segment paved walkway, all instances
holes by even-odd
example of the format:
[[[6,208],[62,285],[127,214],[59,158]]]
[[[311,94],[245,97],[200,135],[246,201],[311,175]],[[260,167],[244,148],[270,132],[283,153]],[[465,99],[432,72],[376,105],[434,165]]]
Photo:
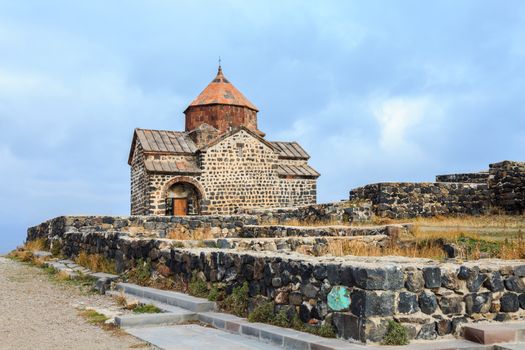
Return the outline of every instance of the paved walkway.
[[[129,328],[125,331],[167,350],[199,350],[203,349],[224,350],[282,350],[282,348],[263,343],[257,340],[232,334],[216,329],[191,324],[189,325],[167,326],[136,328]]]

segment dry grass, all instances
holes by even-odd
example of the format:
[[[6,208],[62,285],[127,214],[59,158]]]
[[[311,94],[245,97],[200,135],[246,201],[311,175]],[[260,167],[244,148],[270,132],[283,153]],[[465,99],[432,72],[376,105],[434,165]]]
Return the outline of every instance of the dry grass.
[[[486,257],[505,259],[521,259],[525,258],[525,241],[524,237],[520,235],[515,239],[502,241],[485,238],[477,234],[470,233],[459,230],[443,231],[422,231],[416,226],[411,235],[403,237],[398,241],[394,241],[389,245],[383,247],[356,240],[333,240],[328,243],[324,254],[329,254],[335,256],[343,256],[347,255],[362,256],[399,256],[419,258],[428,258],[440,260],[446,258],[446,254],[443,250],[443,243],[452,243],[461,249],[461,259],[470,260]],[[304,251],[305,254],[312,254],[308,251]]]
[[[115,263],[106,258],[102,255],[98,254],[89,254],[83,251],[82,250],[76,258],[75,257],[75,262],[79,265],[83,266],[94,272],[103,272],[107,273],[116,274],[116,270]]]
[[[216,238],[212,233],[210,228],[198,228],[190,231],[189,233],[186,229],[176,228],[168,232],[167,238],[177,240],[203,240]]]
[[[17,248],[16,250],[11,251],[8,255],[8,257],[24,262],[29,262],[33,263],[38,266],[42,266],[42,265],[46,259],[44,258],[36,258],[33,253],[37,251],[41,251],[46,249],[47,243],[47,239],[43,238],[39,238],[39,239],[28,241],[22,246]]]
[[[25,250],[31,251],[32,252],[45,250],[47,246],[47,239],[45,238],[40,238],[38,239],[26,242],[24,246]]]
[[[423,217],[404,219],[393,219],[374,216],[371,221],[361,224],[371,224],[378,225],[402,223],[413,223],[422,226],[436,226],[457,227],[459,228],[464,227],[487,228],[512,229],[516,230],[525,229],[525,215],[489,215],[475,216],[463,215],[461,216],[445,216]]]

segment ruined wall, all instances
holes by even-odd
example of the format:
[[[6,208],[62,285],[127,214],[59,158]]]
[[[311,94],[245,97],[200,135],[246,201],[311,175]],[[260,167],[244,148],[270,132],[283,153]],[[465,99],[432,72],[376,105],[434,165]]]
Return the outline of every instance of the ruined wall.
[[[436,182],[444,182],[467,183],[488,183],[489,173],[487,170],[487,172],[469,173],[448,174],[444,175],[436,175]]]
[[[493,207],[502,209],[506,214],[523,214],[525,210],[525,162],[504,161],[490,165],[490,171],[489,186],[491,203]]]
[[[244,214],[255,215],[259,218],[259,222],[265,224],[275,224],[304,223],[313,224],[346,224],[354,222],[362,222],[369,221],[373,214],[372,207],[372,203],[368,201],[342,201],[330,203],[308,205],[304,206],[269,209],[247,209],[238,211],[239,214]]]
[[[368,185],[354,189],[350,193],[350,200],[368,200],[372,202],[374,213],[382,217],[399,218],[407,218],[421,216],[450,215],[457,214],[480,215],[488,212],[490,205],[488,184],[437,182],[439,183],[381,183]]]
[[[383,257],[339,257],[315,258],[303,255],[272,252],[241,252],[230,250],[208,249],[182,249],[174,247],[168,240],[150,239],[131,239],[117,232],[66,232],[63,219],[58,218],[28,231],[28,239],[47,237],[51,245],[57,244],[64,256],[74,257],[81,251],[101,254],[116,261],[118,271],[122,272],[137,259],[150,259],[154,266],[160,263],[169,267],[172,274],[188,280],[200,271],[210,283],[223,283],[229,291],[245,282],[249,283],[249,297],[261,296],[273,301],[278,309],[286,308],[289,312],[297,314],[303,322],[333,322],[340,337],[365,341],[380,341],[386,332],[388,320],[394,320],[406,326],[411,338],[431,339],[460,331],[461,325],[469,321],[492,320],[499,321],[520,319],[524,316],[525,300],[525,266],[522,261],[482,260],[465,263],[442,263],[426,259]],[[347,291],[348,304],[330,303],[329,295],[342,288]]]

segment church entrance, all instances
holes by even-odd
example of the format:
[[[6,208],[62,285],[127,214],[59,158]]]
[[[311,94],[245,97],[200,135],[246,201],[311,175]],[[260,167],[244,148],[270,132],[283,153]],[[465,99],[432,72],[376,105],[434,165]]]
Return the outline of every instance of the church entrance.
[[[178,182],[171,186],[168,191],[166,201],[166,215],[171,216],[197,215],[200,214],[200,195],[197,189],[192,184],[184,182]]]

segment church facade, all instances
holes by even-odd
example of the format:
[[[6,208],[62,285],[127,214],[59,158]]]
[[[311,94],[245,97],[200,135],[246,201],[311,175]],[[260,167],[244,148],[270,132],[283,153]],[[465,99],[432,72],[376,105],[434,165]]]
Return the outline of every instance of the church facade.
[[[181,215],[232,214],[240,209],[288,207],[315,204],[317,178],[321,175],[308,164],[309,156],[297,142],[272,142],[265,139],[265,134],[257,128],[258,109],[226,79],[220,66],[217,76],[185,110],[185,131],[135,129],[133,136],[128,162],[131,168],[131,215]]]

